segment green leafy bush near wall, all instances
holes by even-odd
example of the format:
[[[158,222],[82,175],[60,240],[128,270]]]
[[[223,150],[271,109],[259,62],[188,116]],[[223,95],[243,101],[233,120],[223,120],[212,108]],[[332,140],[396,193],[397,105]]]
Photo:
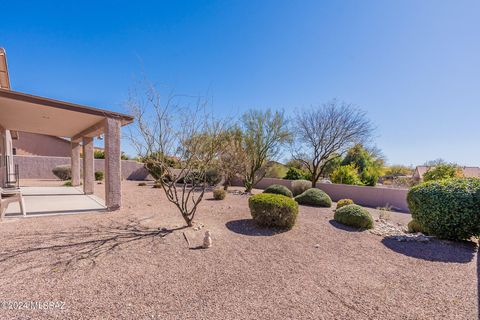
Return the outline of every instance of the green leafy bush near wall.
[[[350,226],[359,228],[370,229],[374,227],[374,222],[373,218],[369,212],[364,208],[358,205],[350,204],[336,210],[334,216],[334,220],[342,224]]]
[[[60,165],[58,166],[57,166],[52,170],[53,174],[61,180],[70,180],[71,178],[71,166],[69,165]]]
[[[95,180],[98,181],[102,181],[104,178],[104,173],[101,171],[96,171],[95,174]]]
[[[301,194],[297,196],[294,198],[299,204],[320,207],[331,207],[332,203],[332,201],[330,197],[323,191],[319,189],[315,188],[310,188]]]
[[[440,238],[456,240],[468,239],[473,236],[480,237],[480,179],[474,178],[453,178],[443,180],[426,182],[416,186],[412,187],[407,196],[408,205],[413,219],[417,220],[420,224],[424,227],[425,231]]]
[[[290,167],[286,173],[284,177],[284,179],[291,180],[297,180],[306,179],[309,175],[308,173],[303,170],[297,168],[291,167]]]
[[[212,168],[205,171],[205,179],[207,183],[211,186],[215,186],[221,182],[222,178],[222,176],[218,169]]]
[[[275,184],[266,188],[263,192],[263,193],[278,194],[286,196],[291,198],[293,195],[291,191],[286,187],[282,185]]]
[[[312,182],[307,180],[296,180],[291,182],[291,185],[293,196],[296,196],[301,194],[312,187]]]
[[[272,227],[277,227],[291,229],[295,224],[298,213],[298,204],[292,199],[283,195],[263,193],[252,196],[249,199],[249,206],[252,217],[257,224],[261,226]]]

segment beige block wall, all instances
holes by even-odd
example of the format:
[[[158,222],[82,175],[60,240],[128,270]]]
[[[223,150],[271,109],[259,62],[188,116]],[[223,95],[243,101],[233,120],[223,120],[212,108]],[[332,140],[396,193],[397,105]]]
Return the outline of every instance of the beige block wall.
[[[379,187],[358,186],[339,184],[335,184],[317,183],[316,187],[323,190],[331,197],[333,201],[337,201],[341,199],[348,198],[352,199],[357,204],[373,208],[390,206],[399,211],[407,212],[409,211],[406,197],[409,189],[403,189]],[[291,190],[291,180],[268,178],[264,178],[254,187],[258,189],[264,189],[273,184],[279,184],[287,187]],[[241,185],[241,181],[236,181],[234,185]]]

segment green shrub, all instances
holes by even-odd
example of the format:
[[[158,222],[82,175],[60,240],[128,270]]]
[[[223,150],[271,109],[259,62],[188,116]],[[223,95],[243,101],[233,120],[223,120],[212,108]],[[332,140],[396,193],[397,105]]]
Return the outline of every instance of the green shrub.
[[[353,165],[343,165],[334,170],[334,171],[331,175],[331,181],[334,183],[353,185],[362,185],[362,182],[359,175],[358,176],[358,171],[356,167]]]
[[[144,182],[140,182],[139,184],[138,182],[138,186],[144,186],[148,185]]]
[[[266,188],[263,192],[264,193],[276,194],[280,194],[291,198],[293,195],[291,191],[286,187],[282,185],[275,184]]]
[[[95,180],[98,181],[102,181],[104,178],[104,173],[101,171],[96,171],[95,174]]]
[[[425,234],[427,233],[421,224],[416,219],[412,219],[408,224],[407,226],[408,228],[408,232],[411,233],[415,233],[420,232]]]
[[[354,204],[353,200],[349,199],[342,199],[337,202],[337,204],[336,209],[340,209],[340,208],[345,206],[347,205]]]
[[[220,173],[217,169],[207,169],[205,173],[205,179],[209,186],[215,186],[220,183],[222,179],[222,175]]]
[[[374,227],[374,222],[373,218],[369,212],[364,208],[358,205],[354,204],[350,204],[336,210],[334,216],[334,220],[342,224],[350,226],[359,228],[370,229]]]
[[[215,200],[221,200],[225,199],[226,195],[226,191],[222,189],[218,188],[213,190],[213,196]]]
[[[160,181],[155,181],[154,186],[153,184],[152,188],[162,188],[162,185]]]
[[[249,198],[249,206],[252,217],[257,224],[261,226],[272,227],[277,227],[291,229],[295,224],[298,213],[298,204],[292,199],[282,195],[275,194],[261,193],[253,196]]]
[[[68,181],[65,181],[63,185],[64,186],[72,187],[72,183],[69,179]]]
[[[67,180],[71,179],[71,169],[70,165],[60,165],[58,166],[57,166],[52,170],[53,174],[61,180]]]
[[[294,196],[300,195],[301,194],[312,187],[312,182],[307,180],[297,180],[291,182],[291,187],[293,195]]]
[[[315,188],[310,188],[301,194],[297,196],[294,198],[299,204],[320,207],[331,207],[332,203],[332,201],[330,197],[323,191],[319,189]]]
[[[407,200],[411,214],[413,219],[415,219],[423,226],[425,231],[440,238],[456,240],[468,239],[473,236],[480,237],[480,179],[474,178],[453,178],[443,180],[426,182],[412,187],[407,196]]]
[[[434,167],[430,167],[427,171],[423,176],[423,181],[425,182],[429,181],[440,180],[457,177],[458,178],[463,176],[463,174],[462,170],[458,165],[454,164],[440,164]]]
[[[297,168],[291,167],[290,167],[284,177],[284,179],[291,180],[297,180],[306,179],[304,178],[308,175],[302,170]]]

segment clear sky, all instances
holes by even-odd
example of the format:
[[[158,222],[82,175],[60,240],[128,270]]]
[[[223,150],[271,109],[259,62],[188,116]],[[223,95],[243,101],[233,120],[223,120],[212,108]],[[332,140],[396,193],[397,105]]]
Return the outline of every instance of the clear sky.
[[[7,50],[12,86],[15,90],[122,112],[128,90],[142,71],[154,82],[180,93],[197,94],[209,93],[213,98],[213,108],[221,114],[237,115],[250,108],[284,108],[288,114],[336,98],[356,104],[365,110],[377,127],[376,145],[385,153],[389,163],[418,164],[439,157],[465,165],[480,165],[480,1],[405,0],[353,1],[196,1],[76,1],[5,1],[2,5],[2,17],[0,21],[0,45]],[[132,153],[131,149],[124,143],[125,151]]]

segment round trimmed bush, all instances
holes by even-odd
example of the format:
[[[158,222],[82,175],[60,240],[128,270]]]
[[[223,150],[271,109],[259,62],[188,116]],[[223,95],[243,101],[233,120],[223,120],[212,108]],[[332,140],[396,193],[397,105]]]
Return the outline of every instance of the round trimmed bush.
[[[60,165],[58,166],[57,166],[52,170],[53,174],[61,180],[70,180],[71,178],[71,166],[69,165]]]
[[[409,234],[410,233],[415,233],[420,232],[425,234],[426,232],[421,224],[416,219],[412,219],[408,224],[407,226]]]
[[[312,187],[312,185],[311,181],[305,180],[296,180],[291,182],[291,185],[293,196],[296,196],[301,194]]]
[[[319,189],[315,188],[310,188],[301,194],[297,196],[294,198],[299,204],[320,207],[331,207],[332,203],[332,201],[330,197],[323,191]]]
[[[354,204],[354,203],[352,199],[342,199],[337,202],[337,204],[336,209],[340,209],[340,208],[350,204]]]
[[[226,191],[222,189],[218,188],[213,190],[213,196],[215,200],[221,200],[225,199],[226,195]]]
[[[373,218],[369,212],[364,208],[358,205],[354,204],[350,204],[336,210],[334,216],[334,220],[340,223],[345,225],[359,228],[370,229],[374,227],[374,222]]]
[[[266,188],[263,192],[263,193],[278,194],[286,196],[291,198],[293,195],[291,191],[286,187],[282,185],[276,184],[275,184]]]
[[[249,199],[249,206],[252,217],[258,225],[268,227],[277,227],[291,229],[295,224],[298,213],[298,204],[292,199],[283,195],[263,193],[252,196]]]
[[[476,178],[453,178],[443,180],[426,182],[416,186],[412,187],[407,196],[407,200],[412,218],[416,220],[423,226],[425,231],[440,238],[454,240],[462,240],[480,236],[480,179]]]

